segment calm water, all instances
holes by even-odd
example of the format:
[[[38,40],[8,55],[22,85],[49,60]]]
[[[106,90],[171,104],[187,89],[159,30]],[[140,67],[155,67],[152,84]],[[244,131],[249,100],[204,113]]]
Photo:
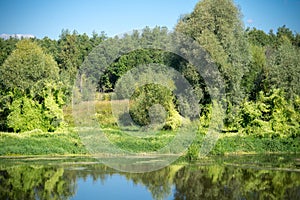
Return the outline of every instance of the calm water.
[[[104,165],[91,158],[65,157],[50,157],[46,158],[38,157],[30,157],[14,159],[10,158],[0,158],[0,199],[120,199],[196,199],[220,199],[300,199],[300,155],[266,155],[264,156],[245,156],[215,157],[203,160],[202,162],[185,165],[172,165],[157,171],[146,173],[131,173],[119,172]]]

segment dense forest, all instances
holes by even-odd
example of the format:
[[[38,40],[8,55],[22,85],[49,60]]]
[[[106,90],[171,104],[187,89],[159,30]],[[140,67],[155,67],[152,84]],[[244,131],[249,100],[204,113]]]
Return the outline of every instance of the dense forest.
[[[269,34],[255,28],[244,28],[241,19],[241,13],[232,0],[202,0],[195,7],[193,12],[180,17],[174,31],[183,34],[197,42],[206,52],[217,67],[224,81],[226,109],[223,132],[236,132],[263,137],[286,137],[295,138],[300,136],[300,42],[300,34],[294,32],[284,25],[275,31],[270,30]],[[58,40],[47,38],[16,39],[12,37],[6,40],[0,38],[0,131],[22,132],[37,129],[54,132],[58,127],[68,126],[63,109],[72,103],[73,86],[78,74],[84,79],[84,74],[80,74],[83,65],[85,72],[97,72],[97,65],[83,64],[90,53],[100,44],[104,42],[111,44],[105,52],[113,52],[125,43],[128,46],[150,41],[163,43],[172,32],[164,27],[156,27],[152,29],[147,27],[140,31],[134,31],[121,37],[108,38],[103,31],[100,35],[95,32],[90,36],[73,31],[62,30]],[[137,66],[152,64],[169,66],[184,76],[192,87],[193,92],[196,96],[199,109],[199,115],[193,115],[194,107],[186,106],[182,108],[178,106],[178,102],[187,100],[189,96],[177,97],[164,87],[151,84],[146,85],[140,88],[130,97],[135,103],[131,106],[130,115],[137,124],[146,125],[150,123],[151,117],[148,113],[152,105],[160,104],[165,108],[167,117],[164,129],[174,130],[181,126],[180,117],[187,115],[201,122],[199,126],[208,126],[206,121],[211,118],[211,108],[213,103],[202,76],[189,62],[177,55],[157,49],[138,49],[121,56],[95,77],[90,80],[97,85],[97,92],[113,94],[117,88],[124,96],[119,99],[125,98],[126,89],[129,85],[118,86],[118,81],[128,71]],[[84,91],[78,89],[77,94],[84,100]],[[145,76],[151,76],[151,69],[145,71]],[[155,72],[163,76],[164,71],[163,66],[161,72]],[[170,84],[169,88],[177,86]]]

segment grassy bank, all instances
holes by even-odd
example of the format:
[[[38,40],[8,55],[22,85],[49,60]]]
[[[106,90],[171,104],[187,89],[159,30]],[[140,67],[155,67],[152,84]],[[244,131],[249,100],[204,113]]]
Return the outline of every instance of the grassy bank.
[[[211,152],[211,154],[216,155],[232,154],[252,153],[293,153],[300,152],[300,138],[264,138],[260,138],[253,136],[238,134],[233,135],[231,134],[224,134],[220,138]]]
[[[85,148],[81,142],[79,137],[77,133],[72,132],[68,131],[64,132],[46,133],[39,131],[30,131],[32,132],[16,133],[6,133],[0,132],[0,155],[52,155],[75,154],[86,154],[87,152]]]
[[[70,131],[66,131],[51,133],[45,133],[38,131],[31,131],[33,132],[17,133],[0,133],[0,155],[55,155],[78,154],[89,154],[76,132]],[[237,134],[223,134],[219,139],[210,154],[213,155],[236,154],[251,153],[293,153],[300,152],[300,138],[258,138],[251,136],[245,136]],[[145,153],[157,150],[161,148],[170,142],[174,136],[174,133],[169,131],[165,131],[143,139],[134,140],[132,136],[127,135],[118,130],[107,129],[105,132],[110,141],[123,150],[140,153]],[[197,141],[194,143],[198,147],[202,144],[203,136],[199,136]]]

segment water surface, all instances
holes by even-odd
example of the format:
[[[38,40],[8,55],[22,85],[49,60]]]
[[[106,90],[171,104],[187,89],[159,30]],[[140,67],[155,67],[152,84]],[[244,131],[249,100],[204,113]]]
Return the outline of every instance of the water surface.
[[[0,159],[0,199],[144,199],[142,200],[151,199],[300,199],[300,155],[248,155],[244,156],[210,157],[196,163],[186,165],[180,164],[174,164],[157,171],[145,173],[129,173],[117,171],[102,164],[96,159],[85,157],[49,157],[45,158],[41,157],[3,158]]]

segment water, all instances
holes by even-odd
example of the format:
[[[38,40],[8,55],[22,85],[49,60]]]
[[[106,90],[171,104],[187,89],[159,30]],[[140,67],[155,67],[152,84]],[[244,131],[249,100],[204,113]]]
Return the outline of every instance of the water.
[[[45,158],[41,157],[3,158],[0,159],[0,199],[120,199],[212,199],[300,199],[300,155],[269,155],[257,156],[250,155],[244,156],[211,157],[196,163],[185,165],[179,164],[175,164],[154,172],[142,173],[132,173],[120,172],[110,168],[100,163],[94,159],[86,157],[51,157]]]

